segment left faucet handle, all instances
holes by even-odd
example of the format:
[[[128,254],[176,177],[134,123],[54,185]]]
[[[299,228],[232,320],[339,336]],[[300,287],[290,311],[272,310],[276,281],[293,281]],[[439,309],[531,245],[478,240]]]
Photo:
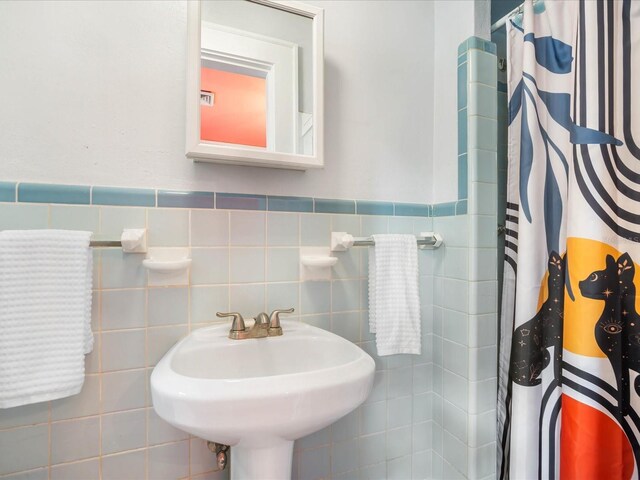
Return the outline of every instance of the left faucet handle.
[[[217,312],[216,315],[220,318],[226,318],[231,317],[233,318],[232,322],[231,331],[244,331],[246,327],[245,328],[245,323],[243,318],[241,314],[237,312],[227,312],[229,313],[221,312]]]

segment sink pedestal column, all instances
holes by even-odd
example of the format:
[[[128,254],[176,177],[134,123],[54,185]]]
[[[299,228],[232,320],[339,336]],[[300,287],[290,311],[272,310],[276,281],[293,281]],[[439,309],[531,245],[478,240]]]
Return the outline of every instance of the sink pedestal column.
[[[293,450],[294,441],[275,440],[267,447],[254,447],[232,446],[230,449],[231,453],[230,466],[230,480],[287,480],[291,479]]]

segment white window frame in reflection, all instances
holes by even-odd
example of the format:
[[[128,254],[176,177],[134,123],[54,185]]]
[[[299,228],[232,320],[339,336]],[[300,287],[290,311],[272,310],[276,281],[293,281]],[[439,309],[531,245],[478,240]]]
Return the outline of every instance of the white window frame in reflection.
[[[294,43],[208,22],[202,22],[201,41],[201,58],[204,65],[220,70],[258,77],[266,79],[267,145],[266,150],[291,153],[297,153],[299,148],[298,89],[298,45]],[[206,142],[216,144],[221,142]]]

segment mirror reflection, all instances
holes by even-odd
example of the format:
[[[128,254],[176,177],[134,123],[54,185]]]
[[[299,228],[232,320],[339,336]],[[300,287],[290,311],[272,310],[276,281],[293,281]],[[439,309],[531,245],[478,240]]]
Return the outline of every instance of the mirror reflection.
[[[241,145],[250,148],[282,153],[313,155],[313,19],[247,0],[204,0],[201,5],[200,138],[204,143]]]

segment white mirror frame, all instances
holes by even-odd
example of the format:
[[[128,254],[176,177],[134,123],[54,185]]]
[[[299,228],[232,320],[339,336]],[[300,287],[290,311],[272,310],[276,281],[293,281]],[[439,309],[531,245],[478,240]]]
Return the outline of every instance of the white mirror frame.
[[[202,141],[200,137],[200,100],[201,36],[201,1],[188,1],[187,36],[186,117],[186,156],[194,161],[301,170],[323,167],[324,162],[323,151],[324,131],[323,127],[324,59],[323,34],[324,30],[324,12],[322,8],[312,6],[295,1],[273,0],[248,0],[256,3],[312,18],[313,60],[313,111],[312,115],[313,135],[313,155],[274,152],[257,147],[208,142]]]

